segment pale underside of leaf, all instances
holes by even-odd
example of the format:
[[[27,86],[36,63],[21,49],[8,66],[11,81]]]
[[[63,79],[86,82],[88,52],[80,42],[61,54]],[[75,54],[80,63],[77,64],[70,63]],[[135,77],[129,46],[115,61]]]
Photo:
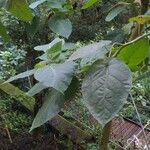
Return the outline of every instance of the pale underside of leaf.
[[[131,87],[131,73],[127,67],[127,66],[123,64],[123,63],[116,59],[113,59],[104,64],[93,66],[92,70],[87,74],[85,80],[83,81],[82,90],[84,101],[84,102],[86,106],[94,117],[98,120],[98,122],[104,125],[107,123],[117,114],[124,104],[128,96],[129,91]]]
[[[30,76],[34,74],[36,70],[34,68],[33,70],[29,70],[19,74],[8,79],[5,83],[11,82],[18,79],[23,78]]]
[[[59,92],[55,91],[57,90],[52,90],[52,91],[47,94],[49,95],[46,95],[44,102],[42,106],[39,110],[36,116],[37,117],[35,117],[30,130],[31,131],[35,128],[36,128],[42,125],[59,113],[63,105],[64,101],[63,95]]]
[[[46,67],[37,70],[34,75],[35,79],[42,83],[43,85],[48,87],[52,87],[57,90],[61,92],[61,93],[65,93],[64,92],[67,88],[71,82],[76,66],[77,65],[73,62],[65,62],[67,63],[59,64],[55,64],[48,66],[44,66]]]
[[[100,42],[91,44],[84,47],[78,49],[70,56],[69,60],[75,60],[81,58],[89,57],[90,56],[97,53],[101,53],[103,55],[107,53],[108,51],[105,47],[109,45],[110,45],[111,41],[105,40],[101,40]]]
[[[38,82],[40,83],[36,83],[27,93],[27,95],[32,96],[33,96],[38,93],[47,88],[47,86],[44,86],[42,83]]]

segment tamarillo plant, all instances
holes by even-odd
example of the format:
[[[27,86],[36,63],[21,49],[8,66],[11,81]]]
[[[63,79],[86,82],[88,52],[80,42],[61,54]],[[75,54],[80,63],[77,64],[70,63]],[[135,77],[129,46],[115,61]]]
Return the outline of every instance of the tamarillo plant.
[[[51,10],[52,14],[47,23],[51,31],[52,31],[58,35],[54,40],[47,44],[37,46],[33,49],[43,54],[38,59],[40,60],[32,70],[27,71],[10,78],[5,82],[11,82],[20,78],[24,78],[33,75],[37,82],[28,92],[27,95],[33,96],[47,88],[47,92],[43,104],[34,118],[30,131],[42,125],[59,113],[65,102],[66,103],[73,98],[78,92],[82,92],[83,102],[95,119],[101,124],[106,127],[110,126],[109,122],[114,118],[125,103],[128,97],[130,90],[132,87],[132,72],[146,72],[148,69],[148,63],[144,60],[148,59],[150,51],[149,46],[149,32],[146,30],[139,36],[126,43],[114,43],[108,40],[102,40],[96,43],[93,43],[78,49],[77,50],[75,44],[66,42],[62,37],[67,38],[69,37],[72,31],[72,25],[69,19],[73,11],[72,2],[67,0],[37,0],[29,5],[26,0],[9,0],[6,2],[0,3],[0,6],[5,8],[12,15],[25,22],[31,22],[33,18],[39,10],[39,7],[43,6]],[[106,18],[106,21],[112,21],[114,18],[128,7],[131,7],[132,3],[122,2],[114,6],[109,12]],[[136,22],[137,25],[144,26],[150,22],[150,16],[142,14],[129,20],[131,22]],[[2,23],[0,23],[0,34],[7,43],[10,39],[9,34]],[[96,0],[87,0],[83,5],[82,9],[87,9],[96,3]],[[109,130],[105,130],[102,145],[104,144],[106,148],[108,143],[107,139],[110,132]],[[143,66],[147,69],[142,70]]]

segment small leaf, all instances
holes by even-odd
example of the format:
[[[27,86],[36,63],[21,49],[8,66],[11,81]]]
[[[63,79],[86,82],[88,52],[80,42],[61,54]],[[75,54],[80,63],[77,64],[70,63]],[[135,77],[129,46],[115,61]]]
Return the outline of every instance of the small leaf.
[[[7,5],[7,9],[10,13],[16,17],[18,17],[20,20],[25,21],[27,22],[32,20],[32,13],[30,9],[26,0],[8,0]]]
[[[132,69],[136,68],[138,64],[139,64],[148,56],[149,50],[149,42],[148,38],[140,38],[142,39],[134,40],[136,41],[129,43],[131,44],[125,44],[127,45],[123,46],[119,54],[118,55],[119,59],[121,59],[123,61]]]
[[[126,6],[130,4],[126,3],[122,3],[124,2],[120,3],[119,3],[114,6],[109,12],[108,15],[107,15],[105,20],[108,22],[112,20],[119,14],[126,9]]]
[[[52,17],[49,21],[49,28],[54,32],[66,38],[68,38],[70,35],[72,31],[72,25],[69,19],[65,19],[57,16]]]
[[[110,44],[112,42],[110,41],[106,41],[108,40],[104,41],[102,40],[98,43],[96,43],[88,45],[84,47],[78,49],[70,56],[69,60],[75,60],[80,58],[84,58],[94,54],[99,51],[102,55],[106,54],[108,51],[108,50],[104,48],[106,46]],[[103,48],[105,49],[102,49]]]
[[[32,70],[26,71],[17,75],[12,77],[5,82],[3,83],[11,82],[18,79],[27,77],[34,74],[36,70],[34,69]]]
[[[1,35],[5,42],[8,42],[10,39],[9,35],[8,35],[6,30],[2,23],[0,21],[0,37]]]
[[[27,95],[32,96],[33,96],[38,93],[42,91],[42,90],[47,88],[47,87],[43,85],[43,84],[39,82],[40,83],[36,83],[27,93]]]
[[[28,6],[32,9],[35,9],[37,7],[41,4],[45,2],[47,0],[39,0],[37,1],[32,3]]]
[[[64,40],[59,38],[55,38],[51,43],[47,44],[34,47],[35,50],[38,51],[42,51],[46,52],[47,50],[51,48],[57,43],[62,42],[64,45]]]
[[[49,49],[47,51],[47,57],[49,60],[53,60],[54,57],[55,59],[55,55],[59,55],[60,51],[61,53],[62,47],[62,41],[59,42],[55,44]]]
[[[90,113],[94,116],[97,121],[103,125],[104,125],[110,121],[119,111],[122,107],[126,101],[131,85],[132,78],[131,77],[131,73],[128,68],[128,67],[118,60],[116,59],[112,59],[107,62],[103,64],[98,64],[93,66],[89,72],[87,74],[83,82],[82,87],[82,92],[84,100],[85,106],[89,109]]]
[[[67,63],[59,64],[55,64],[48,66],[44,66],[46,67],[37,70],[34,75],[35,79],[42,83],[44,85],[48,87],[52,87],[62,93],[64,93],[70,84],[75,70],[76,68],[76,64],[73,62],[65,62]]]
[[[86,9],[90,7],[96,3],[98,1],[96,0],[87,0],[84,4],[82,8],[82,9]]]
[[[140,16],[133,17],[129,19],[129,22],[136,22],[140,24],[149,24],[150,22],[150,15],[138,15]]]
[[[63,95],[55,90],[52,90],[52,91],[48,93],[49,94],[45,96],[45,98],[44,102],[42,106],[39,110],[36,116],[37,117],[35,117],[30,130],[31,131],[35,128],[36,128],[42,125],[47,122],[47,121],[51,119],[59,113],[64,103],[64,100]]]

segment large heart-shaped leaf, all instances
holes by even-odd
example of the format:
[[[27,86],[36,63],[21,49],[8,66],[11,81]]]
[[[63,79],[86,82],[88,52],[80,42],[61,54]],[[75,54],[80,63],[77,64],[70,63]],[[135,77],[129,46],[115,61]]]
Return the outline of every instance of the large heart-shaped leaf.
[[[37,70],[34,75],[35,79],[42,83],[44,85],[48,87],[52,87],[57,90],[61,92],[62,93],[64,93],[68,87],[71,82],[76,66],[77,65],[73,62],[65,62],[67,63],[59,64],[55,64],[48,66],[44,66],[46,67]]]
[[[84,102],[86,106],[94,117],[98,120],[98,122],[104,125],[110,121],[119,111],[122,107],[126,100],[130,89],[131,87],[131,73],[126,65],[116,59],[112,59],[107,62],[103,64],[98,64],[93,66],[91,70],[86,76],[84,82],[83,80],[82,90],[84,101]]]
[[[88,57],[98,52],[102,54],[102,56],[108,52],[108,49],[105,47],[108,46],[111,42],[112,41],[105,40],[101,40],[100,42],[87,45],[87,46],[80,48],[73,53],[70,57],[69,60],[76,60],[76,59]]]
[[[64,101],[63,95],[59,92],[55,91],[57,90],[52,90],[52,91],[47,94],[49,95],[46,95],[44,102],[42,106],[39,110],[36,116],[37,117],[35,117],[30,130],[31,131],[35,128],[36,128],[42,125],[59,113],[63,105]]]
[[[32,13],[30,9],[26,0],[8,0],[7,5],[7,10],[13,15],[19,18],[20,20],[25,21],[31,21],[32,19]]]
[[[121,59],[123,61],[132,69],[136,68],[138,64],[140,64],[148,55],[150,51],[149,48],[149,42],[148,38],[140,38],[142,39],[135,40],[135,41],[125,45],[126,46],[123,46],[118,56],[120,60]]]
[[[70,35],[72,31],[72,25],[69,19],[65,19],[61,17],[56,16],[52,17],[49,21],[49,28],[54,32],[66,38],[68,38]]]

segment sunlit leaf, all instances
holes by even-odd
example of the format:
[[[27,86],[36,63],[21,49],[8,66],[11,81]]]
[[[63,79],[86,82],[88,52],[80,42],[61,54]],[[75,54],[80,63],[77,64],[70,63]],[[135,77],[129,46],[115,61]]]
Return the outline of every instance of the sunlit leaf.
[[[136,22],[140,24],[149,24],[150,22],[150,15],[138,15],[140,16],[133,17],[129,19],[129,22]]]
[[[8,0],[7,3],[7,9],[10,13],[16,17],[17,17],[21,20],[23,21],[27,21],[27,22],[32,20],[32,13],[30,9],[26,0]]]
[[[84,4],[82,8],[82,9],[86,9],[90,7],[96,3],[98,1],[96,0],[87,0]]]
[[[130,43],[131,44],[125,44],[127,45],[123,46],[118,56],[120,60],[121,59],[123,61],[132,69],[136,68],[139,63],[140,63],[147,57],[150,50],[149,49],[149,42],[148,38],[142,38]]]

